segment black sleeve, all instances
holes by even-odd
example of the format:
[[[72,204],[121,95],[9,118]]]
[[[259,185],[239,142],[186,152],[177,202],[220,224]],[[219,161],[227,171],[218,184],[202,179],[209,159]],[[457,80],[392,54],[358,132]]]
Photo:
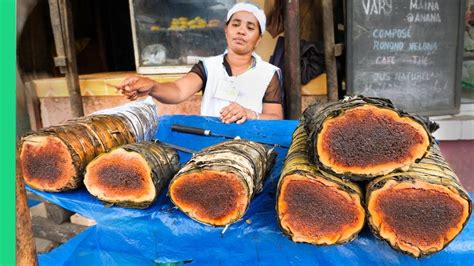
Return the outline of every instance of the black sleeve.
[[[267,89],[263,98],[263,103],[277,103],[282,104],[283,100],[282,85],[279,79],[277,72],[275,72],[275,73],[267,88]]]
[[[195,64],[189,72],[191,73],[191,72],[196,74],[201,78],[203,82],[203,86],[201,89],[203,92],[206,86],[207,78],[207,74],[206,72],[202,61],[199,61],[199,63]]]

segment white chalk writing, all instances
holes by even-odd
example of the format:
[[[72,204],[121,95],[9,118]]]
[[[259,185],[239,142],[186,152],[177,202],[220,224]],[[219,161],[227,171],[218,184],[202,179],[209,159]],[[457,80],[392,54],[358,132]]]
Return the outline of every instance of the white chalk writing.
[[[408,43],[408,50],[411,51],[420,51],[429,52],[436,51],[438,47],[438,46],[437,42],[412,42]]]
[[[362,5],[359,0],[355,16],[363,16],[357,25],[355,39],[360,40],[353,50],[363,50],[360,56],[354,58],[355,65],[353,82],[359,92],[374,96],[400,98],[400,101],[409,102],[409,105],[419,107],[412,95],[436,93],[440,94],[446,91],[451,80],[447,74],[451,75],[449,62],[445,59],[449,54],[451,48],[446,45],[446,40],[455,35],[445,31],[445,25],[437,24],[452,20],[444,13],[451,12],[450,3],[433,0],[409,0],[405,1],[383,0],[362,0]],[[437,31],[443,31],[443,34],[436,34]],[[443,9],[449,7],[448,11]]]
[[[362,1],[363,9],[366,15],[372,15],[374,14],[379,15],[387,15],[391,13],[392,11],[392,0],[364,0]]]
[[[428,81],[436,77],[436,74],[432,72],[395,72],[394,79],[398,81]]]
[[[408,22],[413,23],[421,22],[434,23],[440,23],[441,21],[441,17],[439,13],[418,13],[412,14],[414,13],[409,13],[406,18]]]
[[[429,60],[428,56],[412,55],[411,58],[411,62],[416,65],[427,65],[429,64]]]
[[[375,60],[375,64],[380,65],[392,65],[396,64],[395,56],[377,56]]]
[[[391,79],[390,75],[388,74],[390,73],[382,72],[374,72],[373,74],[373,78],[375,82],[384,81],[390,81]]]
[[[371,35],[375,38],[402,38],[400,39],[406,38],[410,38],[412,37],[410,28],[398,28],[394,29],[374,29]]]
[[[396,42],[384,41],[380,41],[374,40],[373,45],[373,50],[384,51],[389,51],[393,52],[397,51],[401,51],[404,49],[405,45],[405,43],[403,42]]]
[[[410,10],[418,10],[435,11],[439,11],[439,5],[437,1],[433,1],[415,0],[410,0]]]
[[[388,82],[393,80],[398,81],[408,81],[412,82],[423,81],[429,81],[438,78],[440,75],[440,73],[431,72],[427,71],[416,71],[412,72],[408,71],[400,71],[391,73],[389,72],[381,72],[377,71],[371,73],[373,82]]]

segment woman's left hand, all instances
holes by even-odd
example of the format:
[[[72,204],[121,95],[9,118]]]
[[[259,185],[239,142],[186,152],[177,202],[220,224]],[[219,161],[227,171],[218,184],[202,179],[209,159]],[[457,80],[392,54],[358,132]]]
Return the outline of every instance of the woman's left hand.
[[[247,119],[252,119],[255,115],[253,111],[244,107],[237,103],[234,102],[223,108],[220,112],[220,118],[223,123],[234,123],[234,122],[238,124],[244,123]]]

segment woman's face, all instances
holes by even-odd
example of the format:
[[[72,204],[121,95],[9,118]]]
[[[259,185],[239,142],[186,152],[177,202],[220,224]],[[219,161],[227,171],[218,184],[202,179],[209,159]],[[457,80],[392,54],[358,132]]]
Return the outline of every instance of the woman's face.
[[[259,42],[261,38],[258,21],[254,15],[248,12],[244,11],[240,11],[233,14],[229,22],[225,28],[225,32],[228,48],[230,50],[238,54],[244,54],[251,53]]]

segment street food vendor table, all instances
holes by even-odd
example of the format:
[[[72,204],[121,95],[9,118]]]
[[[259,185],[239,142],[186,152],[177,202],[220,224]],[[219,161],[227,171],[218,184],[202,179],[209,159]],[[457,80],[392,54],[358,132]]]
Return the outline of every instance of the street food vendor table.
[[[317,246],[293,243],[281,232],[277,224],[275,206],[275,194],[279,176],[287,149],[277,147],[278,156],[275,166],[265,182],[263,191],[255,197],[243,219],[233,224],[226,230],[201,224],[187,217],[180,211],[173,207],[165,191],[150,208],[142,210],[106,206],[88,194],[85,188],[65,193],[46,193],[27,188],[50,202],[95,220],[97,224],[89,228],[49,253],[39,256],[40,265],[155,265],[168,262],[189,263],[194,265],[342,265],[474,265],[474,223],[472,218],[458,237],[442,251],[423,259],[416,259],[393,250],[386,242],[376,239],[366,226],[355,240],[347,244],[335,246]],[[195,150],[223,141],[223,138],[192,135],[170,131],[170,126],[175,123],[209,129],[215,133],[236,136],[246,139],[289,146],[297,121],[249,121],[241,125],[233,124],[226,125],[213,118],[194,116],[162,116],[156,137],[161,141]],[[188,161],[191,155],[180,152],[181,163]]]

